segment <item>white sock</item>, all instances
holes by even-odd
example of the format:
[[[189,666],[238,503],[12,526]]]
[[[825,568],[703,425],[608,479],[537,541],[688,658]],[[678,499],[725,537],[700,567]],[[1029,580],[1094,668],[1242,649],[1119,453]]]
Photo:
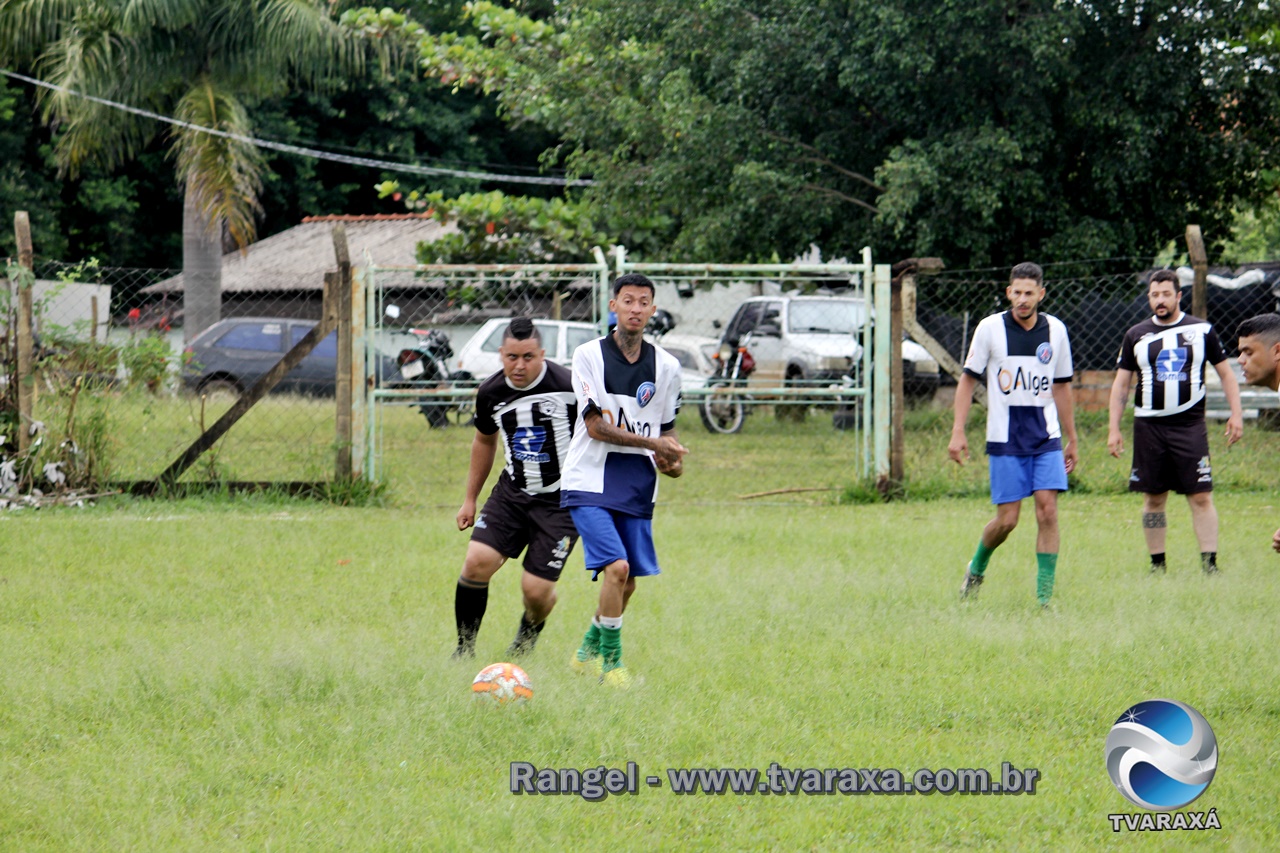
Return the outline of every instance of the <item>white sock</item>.
[[[616,630],[621,628],[623,619],[622,616],[614,617],[606,617],[600,616],[598,624],[603,628],[607,628]]]

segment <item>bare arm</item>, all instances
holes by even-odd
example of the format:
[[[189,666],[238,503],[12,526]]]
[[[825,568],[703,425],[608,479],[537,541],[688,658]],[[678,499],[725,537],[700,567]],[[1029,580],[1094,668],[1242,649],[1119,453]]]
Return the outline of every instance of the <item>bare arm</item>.
[[[583,422],[590,437],[599,441],[620,446],[641,448],[652,451],[665,463],[675,465],[687,451],[675,438],[674,431],[664,433],[658,438],[647,437],[635,434],[607,422],[596,409],[583,415]]]
[[[1222,387],[1227,400],[1231,413],[1228,419],[1225,432],[1228,447],[1240,440],[1243,433],[1243,417],[1239,386],[1230,365],[1230,361],[1225,359],[1214,366],[1220,378]]]
[[[970,373],[962,373],[958,380],[954,403],[954,412],[953,429],[948,448],[949,457],[962,466],[969,457],[967,440],[965,429],[977,381]]]
[[[495,459],[498,440],[498,433],[486,435],[477,430],[474,435],[471,451],[464,502],[456,517],[458,529],[465,530],[473,525],[476,517],[476,506],[479,495],[490,472]]]
[[[1071,382],[1054,382],[1052,390],[1060,424],[1064,438],[1063,449],[1066,470],[1069,474],[1076,468],[1078,460],[1078,446],[1074,415],[1074,397]]]
[[[1123,451],[1124,444],[1121,429],[1122,416],[1127,403],[1132,381],[1133,371],[1118,368],[1114,379],[1109,398],[1109,415],[1108,448],[1111,455],[1118,458]]]

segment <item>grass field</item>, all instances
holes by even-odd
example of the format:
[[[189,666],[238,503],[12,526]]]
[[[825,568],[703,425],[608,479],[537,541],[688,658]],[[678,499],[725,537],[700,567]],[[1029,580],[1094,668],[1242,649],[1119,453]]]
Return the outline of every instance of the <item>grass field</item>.
[[[528,849],[1093,849],[1106,845],[1211,843],[1243,850],[1280,849],[1275,813],[1280,560],[1267,546],[1280,518],[1274,490],[1276,436],[1249,428],[1243,448],[1215,453],[1223,576],[1201,577],[1186,506],[1171,502],[1168,576],[1147,576],[1137,500],[1122,493],[1128,463],[1108,459],[1092,419],[1077,492],[1062,499],[1063,549],[1053,610],[1036,609],[1031,514],[994,558],[980,600],[961,604],[954,593],[990,506],[982,496],[863,505],[847,474],[852,442],[820,421],[783,428],[761,413],[741,436],[710,437],[686,417],[687,477],[664,484],[655,526],[665,575],[641,583],[624,628],[627,665],[645,680],[631,693],[612,693],[566,669],[597,595],[575,555],[560,586],[560,602],[527,666],[537,693],[526,709],[475,708],[467,686],[481,665],[501,658],[518,621],[518,573],[510,566],[495,578],[475,664],[452,663],[452,591],[467,538],[453,529],[469,437],[466,430],[393,429],[386,456],[392,489],[384,508],[342,509],[269,498],[107,504],[91,509],[0,514],[0,848],[13,850]],[[1138,812],[1110,784],[1102,749],[1114,719],[1137,700],[1175,698],[1203,712],[1219,738],[1219,774],[1190,811],[1216,809],[1221,831],[1113,834],[1107,814]],[[1034,796],[676,796],[666,783],[666,768],[767,768],[772,761],[789,768],[985,768],[997,774],[1003,762],[1041,771]],[[575,796],[514,796],[507,791],[511,761],[556,768],[639,765],[640,792],[592,803]],[[917,497],[981,492],[986,464],[946,467],[944,416],[914,414],[909,474]],[[742,501],[742,493],[799,485],[835,490]]]

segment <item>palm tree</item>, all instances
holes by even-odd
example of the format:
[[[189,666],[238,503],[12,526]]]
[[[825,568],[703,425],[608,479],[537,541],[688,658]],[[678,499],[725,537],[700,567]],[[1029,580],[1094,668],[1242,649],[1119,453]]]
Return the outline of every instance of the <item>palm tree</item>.
[[[366,41],[339,26],[330,14],[332,4],[321,0],[0,0],[0,60],[32,65],[43,79],[81,93],[174,117],[188,124],[244,136],[253,135],[247,109],[256,101],[288,91],[291,86],[326,89],[363,68]],[[220,318],[223,231],[243,249],[254,237],[264,159],[252,144],[174,125],[169,131],[170,150],[183,191],[184,334],[188,341]],[[44,117],[58,129],[56,153],[61,171],[74,177],[83,163],[93,158],[110,169],[135,156],[166,129],[165,124],[59,91],[43,96]]]

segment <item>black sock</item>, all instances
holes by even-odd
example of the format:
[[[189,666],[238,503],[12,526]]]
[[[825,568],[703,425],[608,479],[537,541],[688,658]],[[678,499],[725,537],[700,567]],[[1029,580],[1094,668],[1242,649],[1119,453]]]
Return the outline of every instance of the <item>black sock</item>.
[[[1164,551],[1160,553],[1150,555],[1151,563],[1153,568],[1164,567],[1166,562],[1166,555]]]
[[[1216,569],[1216,552],[1201,552],[1202,564],[1202,568],[1205,570],[1209,570]]]
[[[527,613],[522,614],[517,634],[509,650],[513,654],[525,654],[531,651],[536,643],[538,636],[545,625],[545,621],[535,624],[530,621]]]
[[[476,637],[487,607],[488,582],[471,581],[460,577],[457,584],[455,596],[455,617],[458,639],[458,646],[455,654],[473,655]]]

